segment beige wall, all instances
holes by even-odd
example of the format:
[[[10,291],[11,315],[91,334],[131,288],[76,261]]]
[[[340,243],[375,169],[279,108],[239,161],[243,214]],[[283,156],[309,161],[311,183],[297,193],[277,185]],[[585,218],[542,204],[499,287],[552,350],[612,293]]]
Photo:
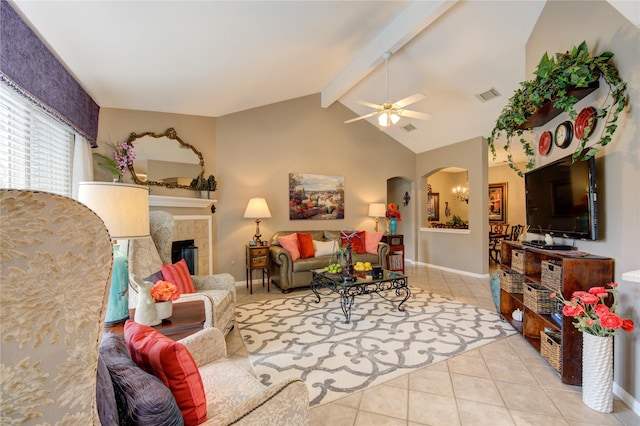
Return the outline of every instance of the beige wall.
[[[412,179],[415,174],[415,154],[367,122],[363,121],[345,125],[343,121],[354,117],[353,113],[338,103],[326,109],[321,108],[319,95],[308,96],[224,116],[217,119],[217,168],[220,180],[218,195],[218,228],[217,239],[218,255],[217,270],[230,272],[239,280],[245,280],[245,258],[244,247],[254,234],[255,222],[242,217],[250,197],[259,196],[266,198],[273,218],[262,220],[260,228],[264,239],[269,239],[274,232],[281,230],[341,229],[347,226],[374,231],[375,220],[367,216],[369,202],[386,202],[387,179],[400,176]],[[288,214],[288,173],[324,174],[345,176],[345,220],[290,220]]]
[[[150,132],[163,133],[172,126],[183,141],[192,145],[201,152],[205,161],[205,175],[213,174],[217,177],[216,168],[215,118],[196,116],[107,108],[100,108],[98,135],[97,139],[99,146],[95,151],[111,156],[113,152],[113,146],[126,140],[132,132],[139,133]],[[185,189],[169,189],[152,185],[150,194],[195,198],[199,197],[198,192]],[[152,210],[164,210],[176,215],[211,215],[210,209],[152,207]],[[104,181],[112,181],[112,175],[94,164],[95,180]],[[217,215],[212,215],[212,233],[215,237],[216,230]],[[216,264],[216,246],[214,243],[212,252],[214,268]],[[132,182],[128,171],[124,178],[125,182]]]
[[[486,140],[478,137],[417,155],[417,174],[420,184],[420,205],[426,205],[426,177],[446,167],[457,167],[467,169],[469,181],[469,230],[461,232],[442,230],[421,229],[418,239],[418,262],[477,275],[486,275],[488,271],[488,244],[487,177],[488,169],[487,154],[488,150]],[[420,209],[418,219],[419,224],[426,224],[426,209]],[[441,215],[444,208],[444,203],[441,207]]]
[[[619,283],[620,295],[619,312],[625,316],[631,316],[636,323],[640,323],[640,284],[622,281],[622,273],[640,269],[640,193],[638,186],[640,179],[640,80],[637,75],[640,68],[640,30],[622,16],[606,2],[565,2],[553,1],[546,4],[527,45],[526,57],[527,71],[530,76],[544,52],[552,53],[565,51],[585,39],[593,54],[611,50],[615,55],[613,59],[623,80],[628,82],[629,106],[621,116],[612,143],[602,150],[598,161],[600,220],[604,232],[602,239],[593,242],[577,241],[579,250],[615,258],[615,280]],[[637,364],[640,357],[640,341],[637,331],[632,334],[620,333],[615,340],[614,390],[640,413],[640,369]]]

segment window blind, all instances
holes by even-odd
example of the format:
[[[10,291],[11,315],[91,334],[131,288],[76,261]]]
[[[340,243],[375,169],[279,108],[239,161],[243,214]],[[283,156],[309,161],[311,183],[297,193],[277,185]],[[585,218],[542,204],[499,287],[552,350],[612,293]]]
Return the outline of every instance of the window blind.
[[[0,85],[0,186],[7,188],[43,190],[71,197],[72,187],[72,170],[74,134],[68,127],[43,112],[6,85]]]

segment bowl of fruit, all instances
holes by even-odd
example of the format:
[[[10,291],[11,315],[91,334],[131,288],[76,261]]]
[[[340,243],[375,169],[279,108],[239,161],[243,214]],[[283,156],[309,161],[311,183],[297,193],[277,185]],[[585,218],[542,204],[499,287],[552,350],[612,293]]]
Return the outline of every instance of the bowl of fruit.
[[[337,278],[342,275],[343,269],[341,264],[339,263],[333,263],[324,268],[324,274],[332,278]]]
[[[354,271],[355,275],[361,278],[367,278],[367,276],[371,276],[370,272],[373,268],[371,263],[369,262],[364,262],[358,261],[354,266]]]

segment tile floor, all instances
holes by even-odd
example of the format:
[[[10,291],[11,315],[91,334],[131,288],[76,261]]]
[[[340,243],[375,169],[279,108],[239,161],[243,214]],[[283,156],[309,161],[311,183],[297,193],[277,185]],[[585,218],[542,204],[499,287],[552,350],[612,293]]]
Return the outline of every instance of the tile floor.
[[[495,425],[615,425],[640,426],[640,418],[625,404],[616,397],[612,414],[599,413],[585,406],[581,399],[581,388],[563,384],[554,369],[518,334],[414,372],[391,381],[310,410],[310,425],[352,426],[397,425]],[[420,266],[409,266],[407,270],[410,285],[483,308],[494,310],[489,288],[489,280],[465,276]],[[243,287],[237,287],[237,303],[241,304],[271,298],[285,297],[276,286],[272,286],[270,294],[254,280],[253,296]],[[236,327],[226,338],[229,356],[245,368],[252,372],[239,332]],[[288,296],[297,296],[311,290],[302,289],[291,292]]]

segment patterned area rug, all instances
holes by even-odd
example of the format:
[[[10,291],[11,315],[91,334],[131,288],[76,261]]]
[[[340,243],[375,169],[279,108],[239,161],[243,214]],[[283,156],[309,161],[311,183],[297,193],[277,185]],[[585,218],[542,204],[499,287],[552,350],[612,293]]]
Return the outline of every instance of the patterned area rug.
[[[237,323],[252,365],[259,379],[267,386],[284,377],[300,377],[309,389],[311,406],[323,404],[421,368],[505,337],[515,332],[508,323],[501,321],[496,313],[455,301],[412,287],[411,296],[404,304],[405,312],[398,311],[395,304],[375,294],[356,296],[350,323],[346,325],[337,295],[325,296],[317,303],[314,295],[269,300],[237,306]]]

